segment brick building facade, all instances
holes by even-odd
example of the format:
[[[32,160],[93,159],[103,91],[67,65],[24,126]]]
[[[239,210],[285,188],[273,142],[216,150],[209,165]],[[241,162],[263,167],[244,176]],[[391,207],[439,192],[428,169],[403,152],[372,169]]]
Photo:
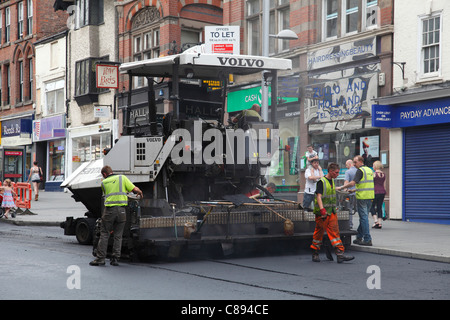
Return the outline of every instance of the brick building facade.
[[[0,110],[0,120],[2,124],[1,179],[10,178],[14,181],[23,181],[26,175],[26,171],[31,165],[32,160],[31,149],[32,141],[31,137],[36,97],[35,86],[35,43],[41,39],[66,29],[66,13],[54,12],[52,1],[35,0],[10,1],[0,1],[0,99],[1,103]],[[7,148],[18,149],[14,152],[7,150]]]

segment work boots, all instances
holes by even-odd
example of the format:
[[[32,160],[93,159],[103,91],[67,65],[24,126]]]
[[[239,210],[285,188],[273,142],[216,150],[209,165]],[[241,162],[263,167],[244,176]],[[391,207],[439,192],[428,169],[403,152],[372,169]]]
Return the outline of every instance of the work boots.
[[[336,250],[337,262],[340,263],[341,263],[345,261],[350,261],[354,259],[354,257],[352,256],[348,256],[344,254],[344,252],[338,249]]]
[[[312,261],[315,262],[320,262],[320,259],[319,254],[317,250],[312,250]]]

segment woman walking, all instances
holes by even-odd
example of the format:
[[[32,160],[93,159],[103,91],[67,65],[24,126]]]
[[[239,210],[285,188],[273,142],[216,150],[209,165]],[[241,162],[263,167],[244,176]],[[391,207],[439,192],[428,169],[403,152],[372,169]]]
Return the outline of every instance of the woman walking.
[[[372,203],[371,212],[373,216],[374,222],[373,228],[381,229],[382,227],[381,223],[382,219],[382,208],[386,192],[385,187],[385,175],[382,170],[383,166],[380,161],[375,161],[373,165],[374,171],[375,169],[374,176],[374,185],[375,197]]]
[[[39,191],[39,185],[41,181],[41,176],[43,175],[42,170],[39,166],[38,168],[38,162],[34,160],[32,168],[30,169],[30,173],[27,182],[29,183],[31,179],[31,181],[33,185],[35,196],[35,201],[38,201]]]

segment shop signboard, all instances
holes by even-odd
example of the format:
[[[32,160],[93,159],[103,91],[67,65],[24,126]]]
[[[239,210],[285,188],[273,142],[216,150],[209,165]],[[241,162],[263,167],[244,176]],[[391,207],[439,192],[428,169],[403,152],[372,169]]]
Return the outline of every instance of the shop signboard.
[[[15,119],[7,120],[2,121],[2,125],[1,129],[2,135],[2,146],[14,146],[29,145],[32,143],[31,134],[31,118],[19,118]]]
[[[230,91],[227,96],[227,112],[234,112],[249,109],[256,103],[261,105],[261,86],[255,86],[253,87],[248,87],[233,91]],[[299,76],[292,76],[288,77],[280,77],[278,80],[278,109],[284,104],[291,103],[299,101]],[[269,85],[268,89],[269,95],[268,104],[271,105],[271,88]]]
[[[314,51],[309,52],[307,58],[307,69],[308,71],[335,66],[336,65],[367,59],[376,56],[376,44],[375,37],[369,38],[341,44]]]
[[[96,84],[97,88],[101,88],[118,89],[119,85],[119,75],[118,66],[110,65],[105,65],[97,64],[96,67]]]
[[[59,138],[65,138],[65,133],[64,116],[61,115],[39,119],[33,121],[33,142],[49,140]]]
[[[359,65],[359,66],[336,71],[329,71],[324,73],[309,75],[309,85],[305,87],[305,114],[304,119],[305,123],[317,123],[334,122],[359,118],[363,118],[371,116],[372,108],[371,100],[378,96],[378,74],[380,67],[378,63],[373,64]]]
[[[372,126],[377,127],[398,128],[437,124],[450,123],[450,98],[445,98],[443,99],[438,99],[422,101],[418,101],[413,103],[402,105],[373,105],[373,111],[374,116],[372,120]]]

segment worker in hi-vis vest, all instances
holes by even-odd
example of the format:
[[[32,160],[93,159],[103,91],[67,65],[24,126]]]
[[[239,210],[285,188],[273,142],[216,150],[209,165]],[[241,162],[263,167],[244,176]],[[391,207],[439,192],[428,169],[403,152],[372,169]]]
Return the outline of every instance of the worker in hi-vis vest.
[[[335,248],[338,263],[353,260],[353,256],[344,255],[345,248],[340,238],[336,206],[336,196],[334,179],[339,175],[339,165],[335,163],[330,163],[328,166],[328,173],[318,181],[316,186],[314,208],[315,220],[316,224],[311,247],[312,251],[312,262],[320,262],[319,253],[318,253],[322,245],[325,230],[332,246]]]
[[[104,179],[101,184],[102,191],[105,197],[104,205],[105,207],[102,216],[101,232],[97,248],[96,259],[89,263],[93,266],[105,265],[105,261],[110,233],[113,232],[114,241],[113,244],[113,251],[110,264],[116,267],[121,254],[122,238],[124,228],[126,220],[126,207],[128,203],[127,193],[132,192],[136,194],[142,199],[143,195],[142,191],[131,182],[126,176],[114,174],[110,166],[105,166],[101,169],[101,173]]]
[[[371,169],[364,165],[364,158],[361,156],[355,156],[353,160],[355,167],[358,168],[353,180],[336,189],[338,191],[349,187],[356,186],[356,199],[357,209],[360,220],[359,226],[357,230],[358,234],[353,242],[355,244],[368,246],[372,246],[372,240],[369,227],[369,213],[372,205],[372,201],[375,197],[374,188],[373,172]]]

